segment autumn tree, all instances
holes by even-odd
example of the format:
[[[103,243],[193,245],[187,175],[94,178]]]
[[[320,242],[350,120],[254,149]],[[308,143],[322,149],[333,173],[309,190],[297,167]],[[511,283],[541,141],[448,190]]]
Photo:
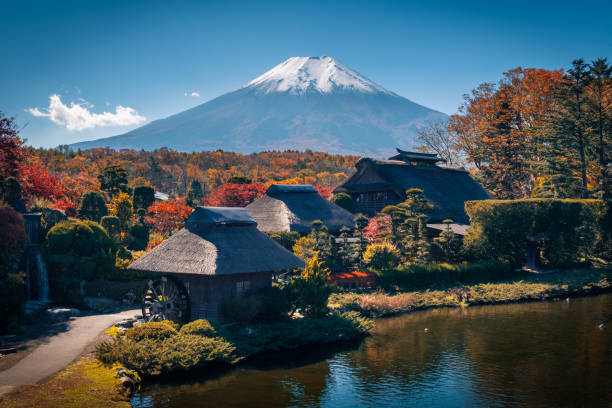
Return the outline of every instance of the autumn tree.
[[[19,174],[19,170],[22,164],[25,160],[27,156],[27,152],[23,146],[23,140],[19,138],[17,128],[13,119],[5,117],[0,110],[0,176],[5,177],[17,177]]]
[[[459,166],[462,162],[461,153],[458,149],[455,133],[449,131],[449,125],[447,121],[427,121],[423,126],[417,129],[417,140],[420,144],[416,149],[425,153],[435,153],[440,157],[446,161],[449,166]]]
[[[264,195],[267,188],[265,184],[257,182],[249,184],[228,183],[221,186],[213,191],[208,198],[205,199],[206,205],[226,207],[245,207],[256,199]]]
[[[193,209],[185,204],[185,199],[178,199],[161,202],[158,202],[149,207],[149,214],[145,218],[146,222],[150,225],[155,232],[166,234],[169,234],[183,226],[185,220],[191,213]]]
[[[187,205],[192,206],[190,207],[195,207],[202,204],[204,195],[201,183],[196,180],[192,180],[189,188],[187,192],[186,201]]]
[[[40,164],[36,163],[35,164],[23,166],[19,169],[24,198],[27,201],[35,197],[42,198],[52,201],[56,201],[64,197],[64,189],[62,184],[57,178],[50,174],[49,170],[40,166]]]
[[[119,192],[117,196],[112,200],[110,207],[110,214],[117,217],[119,220],[122,233],[123,232],[127,232],[130,226],[130,224],[133,214],[133,204],[128,194],[123,192]]]
[[[520,198],[529,196],[539,169],[537,165],[542,159],[542,145],[539,131],[543,123],[552,112],[557,102],[555,97],[563,79],[563,72],[531,68],[527,69],[517,68],[505,73],[503,77],[497,84],[489,83],[483,84],[464,97],[464,103],[459,109],[459,113],[451,117],[449,131],[456,134],[457,147],[464,152],[467,158],[481,173],[481,178],[486,188],[491,191],[499,198]]]

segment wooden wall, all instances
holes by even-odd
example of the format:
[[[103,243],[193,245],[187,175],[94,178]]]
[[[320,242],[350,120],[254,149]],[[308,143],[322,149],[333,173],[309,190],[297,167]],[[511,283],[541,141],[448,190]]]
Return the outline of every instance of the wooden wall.
[[[219,322],[224,320],[221,311],[222,304],[229,299],[241,296],[239,286],[244,288],[244,283],[247,282],[245,291],[271,286],[272,280],[272,272],[265,272],[263,273],[235,274],[229,275],[218,275],[210,276],[202,275],[184,274],[177,277],[184,283],[188,293],[191,306],[191,316],[190,320],[203,319],[215,320]]]

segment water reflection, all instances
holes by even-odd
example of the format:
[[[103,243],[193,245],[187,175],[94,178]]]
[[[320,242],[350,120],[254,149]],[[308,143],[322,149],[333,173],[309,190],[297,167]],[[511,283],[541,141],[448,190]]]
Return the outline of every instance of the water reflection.
[[[131,401],[135,407],[194,407],[204,405],[231,407],[246,406],[279,407],[484,406],[547,406],[608,406],[612,399],[612,321],[612,294],[569,301],[435,310],[378,321],[374,334],[357,347],[348,350],[332,348],[305,350],[299,356],[283,354],[232,370],[218,377],[177,383],[151,385]],[[596,327],[603,321],[609,322],[607,329],[601,330]]]

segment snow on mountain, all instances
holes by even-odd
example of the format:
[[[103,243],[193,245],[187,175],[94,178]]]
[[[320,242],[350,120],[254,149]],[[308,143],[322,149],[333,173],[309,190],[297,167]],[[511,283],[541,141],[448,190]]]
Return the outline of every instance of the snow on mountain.
[[[426,121],[447,120],[447,115],[420,105],[385,89],[330,57],[292,57],[240,88],[183,112],[150,123],[121,135],[73,144],[73,148],[87,149],[95,147],[126,148],[151,150],[166,147],[181,151],[225,150],[246,153],[267,150],[310,150],[346,154],[386,156],[394,152],[395,147],[407,149],[414,148],[417,130]]]
[[[383,93],[395,96],[395,94],[378,85],[330,57],[325,56],[321,57],[292,57],[248,83],[243,88],[255,89],[265,93],[276,92],[288,92],[296,95],[311,91],[318,92],[325,94],[340,91],[356,91],[366,93]]]

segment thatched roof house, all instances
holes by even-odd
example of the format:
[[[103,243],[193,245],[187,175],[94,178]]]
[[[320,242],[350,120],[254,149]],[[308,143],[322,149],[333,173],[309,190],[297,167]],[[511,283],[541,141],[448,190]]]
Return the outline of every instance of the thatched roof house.
[[[469,220],[464,210],[464,202],[470,200],[479,200],[491,198],[487,191],[472,178],[466,170],[462,169],[438,166],[437,163],[445,161],[436,155],[404,151],[397,148],[398,154],[387,160],[380,160],[369,158],[362,158],[356,164],[356,172],[345,182],[335,189],[334,193],[345,192],[352,196],[357,212],[373,215],[388,205],[397,204],[405,199],[405,190],[412,188],[419,188],[423,190],[426,197],[435,207],[428,219],[432,222],[441,221],[449,218],[460,224],[468,224]]]
[[[257,229],[257,224],[244,208],[198,207],[185,222],[185,227],[130,265],[129,269],[154,272],[175,277],[184,285],[190,301],[191,319],[200,318],[221,319],[220,308],[223,302],[249,290],[270,285],[273,273],[302,267],[305,263]]]
[[[342,227],[354,228],[354,214],[321,197],[312,185],[294,185],[274,184],[269,187],[265,195],[247,206],[246,209],[257,222],[260,230],[265,232],[294,231],[301,233],[308,233],[311,229],[311,222],[315,220],[321,220],[331,233],[338,233]]]

